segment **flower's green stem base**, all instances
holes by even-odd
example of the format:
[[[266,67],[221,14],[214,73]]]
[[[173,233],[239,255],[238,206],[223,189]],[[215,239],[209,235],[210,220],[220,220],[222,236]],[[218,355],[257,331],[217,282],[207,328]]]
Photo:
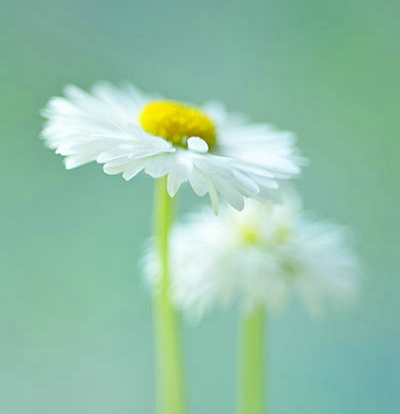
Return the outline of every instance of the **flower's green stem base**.
[[[240,369],[239,376],[239,414],[265,414],[265,397],[264,354],[264,333],[265,309],[260,307],[243,316],[240,330],[240,349],[239,353],[240,357],[239,365]]]
[[[155,343],[157,358],[158,382],[158,414],[182,414],[186,413],[186,407],[182,361],[182,352],[178,318],[169,296],[169,290],[170,286],[168,265],[168,238],[173,216],[173,201],[167,193],[167,178],[161,178],[156,182],[155,197],[155,205],[154,230],[156,247],[161,263],[161,272],[159,284],[154,292],[153,306],[155,330]]]

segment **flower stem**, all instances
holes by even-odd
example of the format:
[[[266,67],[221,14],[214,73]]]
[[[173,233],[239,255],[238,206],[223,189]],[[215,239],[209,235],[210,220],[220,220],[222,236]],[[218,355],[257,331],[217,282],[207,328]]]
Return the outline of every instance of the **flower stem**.
[[[249,313],[244,315],[241,322],[240,333],[240,351],[239,394],[239,414],[265,414],[265,399],[264,352],[264,333],[265,311],[264,307],[259,307]]]
[[[155,206],[154,231],[156,246],[161,263],[161,276],[158,288],[154,293],[153,305],[155,332],[155,342],[158,383],[158,414],[183,414],[186,410],[186,405],[184,388],[182,354],[179,322],[175,310],[170,300],[169,293],[170,283],[168,265],[168,239],[173,217],[173,200],[167,193],[167,181],[166,177],[157,180],[155,191]]]

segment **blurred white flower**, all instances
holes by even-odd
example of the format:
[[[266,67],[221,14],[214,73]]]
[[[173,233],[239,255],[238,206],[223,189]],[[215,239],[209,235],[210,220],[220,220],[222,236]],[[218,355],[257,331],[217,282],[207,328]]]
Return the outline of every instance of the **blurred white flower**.
[[[243,117],[236,114],[228,114],[220,103],[208,103],[199,108],[189,105],[145,95],[130,84],[118,89],[107,83],[100,83],[93,87],[89,94],[74,86],[65,87],[65,98],[52,98],[42,113],[47,120],[42,136],[48,146],[65,157],[66,168],[71,169],[93,161],[104,164],[103,169],[108,174],[123,174],[124,180],[129,180],[143,170],[152,177],[157,178],[168,175],[168,192],[172,198],[183,183],[188,181],[195,192],[202,197],[209,192],[215,212],[218,208],[218,192],[236,209],[241,210],[244,206],[244,197],[263,199],[271,198],[282,179],[289,179],[299,174],[303,161],[294,145],[295,139],[292,133],[278,131],[266,124],[247,124]]]
[[[227,207],[218,219],[205,212],[191,217],[186,223],[177,224],[172,232],[170,244],[170,255],[171,293],[176,305],[193,317],[199,317],[216,307],[224,307],[239,302],[245,311],[261,305],[271,309],[280,308],[292,294],[298,295],[311,312],[319,312],[326,301],[340,303],[351,298],[356,291],[359,271],[357,261],[346,240],[344,228],[327,222],[315,222],[300,211],[300,202],[295,197],[285,197],[282,204],[262,204],[254,201],[247,204],[242,214]],[[147,275],[153,285],[157,284],[157,259],[151,250],[145,260]]]

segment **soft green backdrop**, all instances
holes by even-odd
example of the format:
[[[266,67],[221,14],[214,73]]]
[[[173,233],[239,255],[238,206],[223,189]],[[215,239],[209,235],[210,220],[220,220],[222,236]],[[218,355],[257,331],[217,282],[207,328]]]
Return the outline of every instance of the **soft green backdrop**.
[[[144,240],[149,234],[153,182],[144,176],[127,183],[119,177],[105,176],[97,164],[66,172],[61,159],[44,148],[38,137],[43,122],[38,113],[50,96],[60,94],[64,85],[71,82],[86,88],[98,80],[132,80],[145,90],[159,92],[173,98],[199,102],[211,98],[221,98],[233,109],[247,112],[256,120],[267,120],[298,133],[302,150],[311,160],[300,184],[306,205],[353,228],[365,272],[359,304],[350,309],[331,313],[322,321],[312,321],[300,307],[292,306],[287,313],[271,318],[269,326],[269,402],[271,414],[396,414],[400,412],[400,367],[399,188],[400,2],[387,0],[173,1],[155,2],[75,0],[4,0],[0,10],[0,118],[1,143],[0,266],[0,412],[6,414],[148,414],[155,412],[150,299],[138,269]],[[235,389],[236,313],[214,315],[197,326],[184,325],[192,414],[234,414]],[[202,203],[187,190],[180,195],[182,211]]]

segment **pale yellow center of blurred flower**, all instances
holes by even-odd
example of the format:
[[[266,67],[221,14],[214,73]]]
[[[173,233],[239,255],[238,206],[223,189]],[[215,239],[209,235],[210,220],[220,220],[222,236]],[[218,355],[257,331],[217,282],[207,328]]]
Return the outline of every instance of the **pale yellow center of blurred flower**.
[[[263,236],[261,230],[257,226],[248,224],[241,227],[240,232],[241,239],[245,244],[250,245],[263,244],[267,242],[268,244],[271,243],[275,245],[279,245],[286,244],[289,240],[292,235],[292,229],[287,225],[283,225],[274,230],[269,236],[267,241]]]
[[[244,242],[246,244],[254,245],[259,243],[261,238],[261,236],[260,231],[256,228],[252,226],[244,226],[241,230],[241,235]]]
[[[283,244],[287,243],[289,239],[292,234],[292,232],[289,226],[283,226],[279,228],[278,228],[275,233],[274,235],[274,239],[277,244]]]
[[[196,107],[173,101],[153,101],[146,105],[140,116],[140,123],[143,129],[149,133],[163,138],[171,142],[176,145],[183,146],[187,146],[187,139],[191,137],[201,137],[211,148],[216,142],[215,126],[208,116]]]

